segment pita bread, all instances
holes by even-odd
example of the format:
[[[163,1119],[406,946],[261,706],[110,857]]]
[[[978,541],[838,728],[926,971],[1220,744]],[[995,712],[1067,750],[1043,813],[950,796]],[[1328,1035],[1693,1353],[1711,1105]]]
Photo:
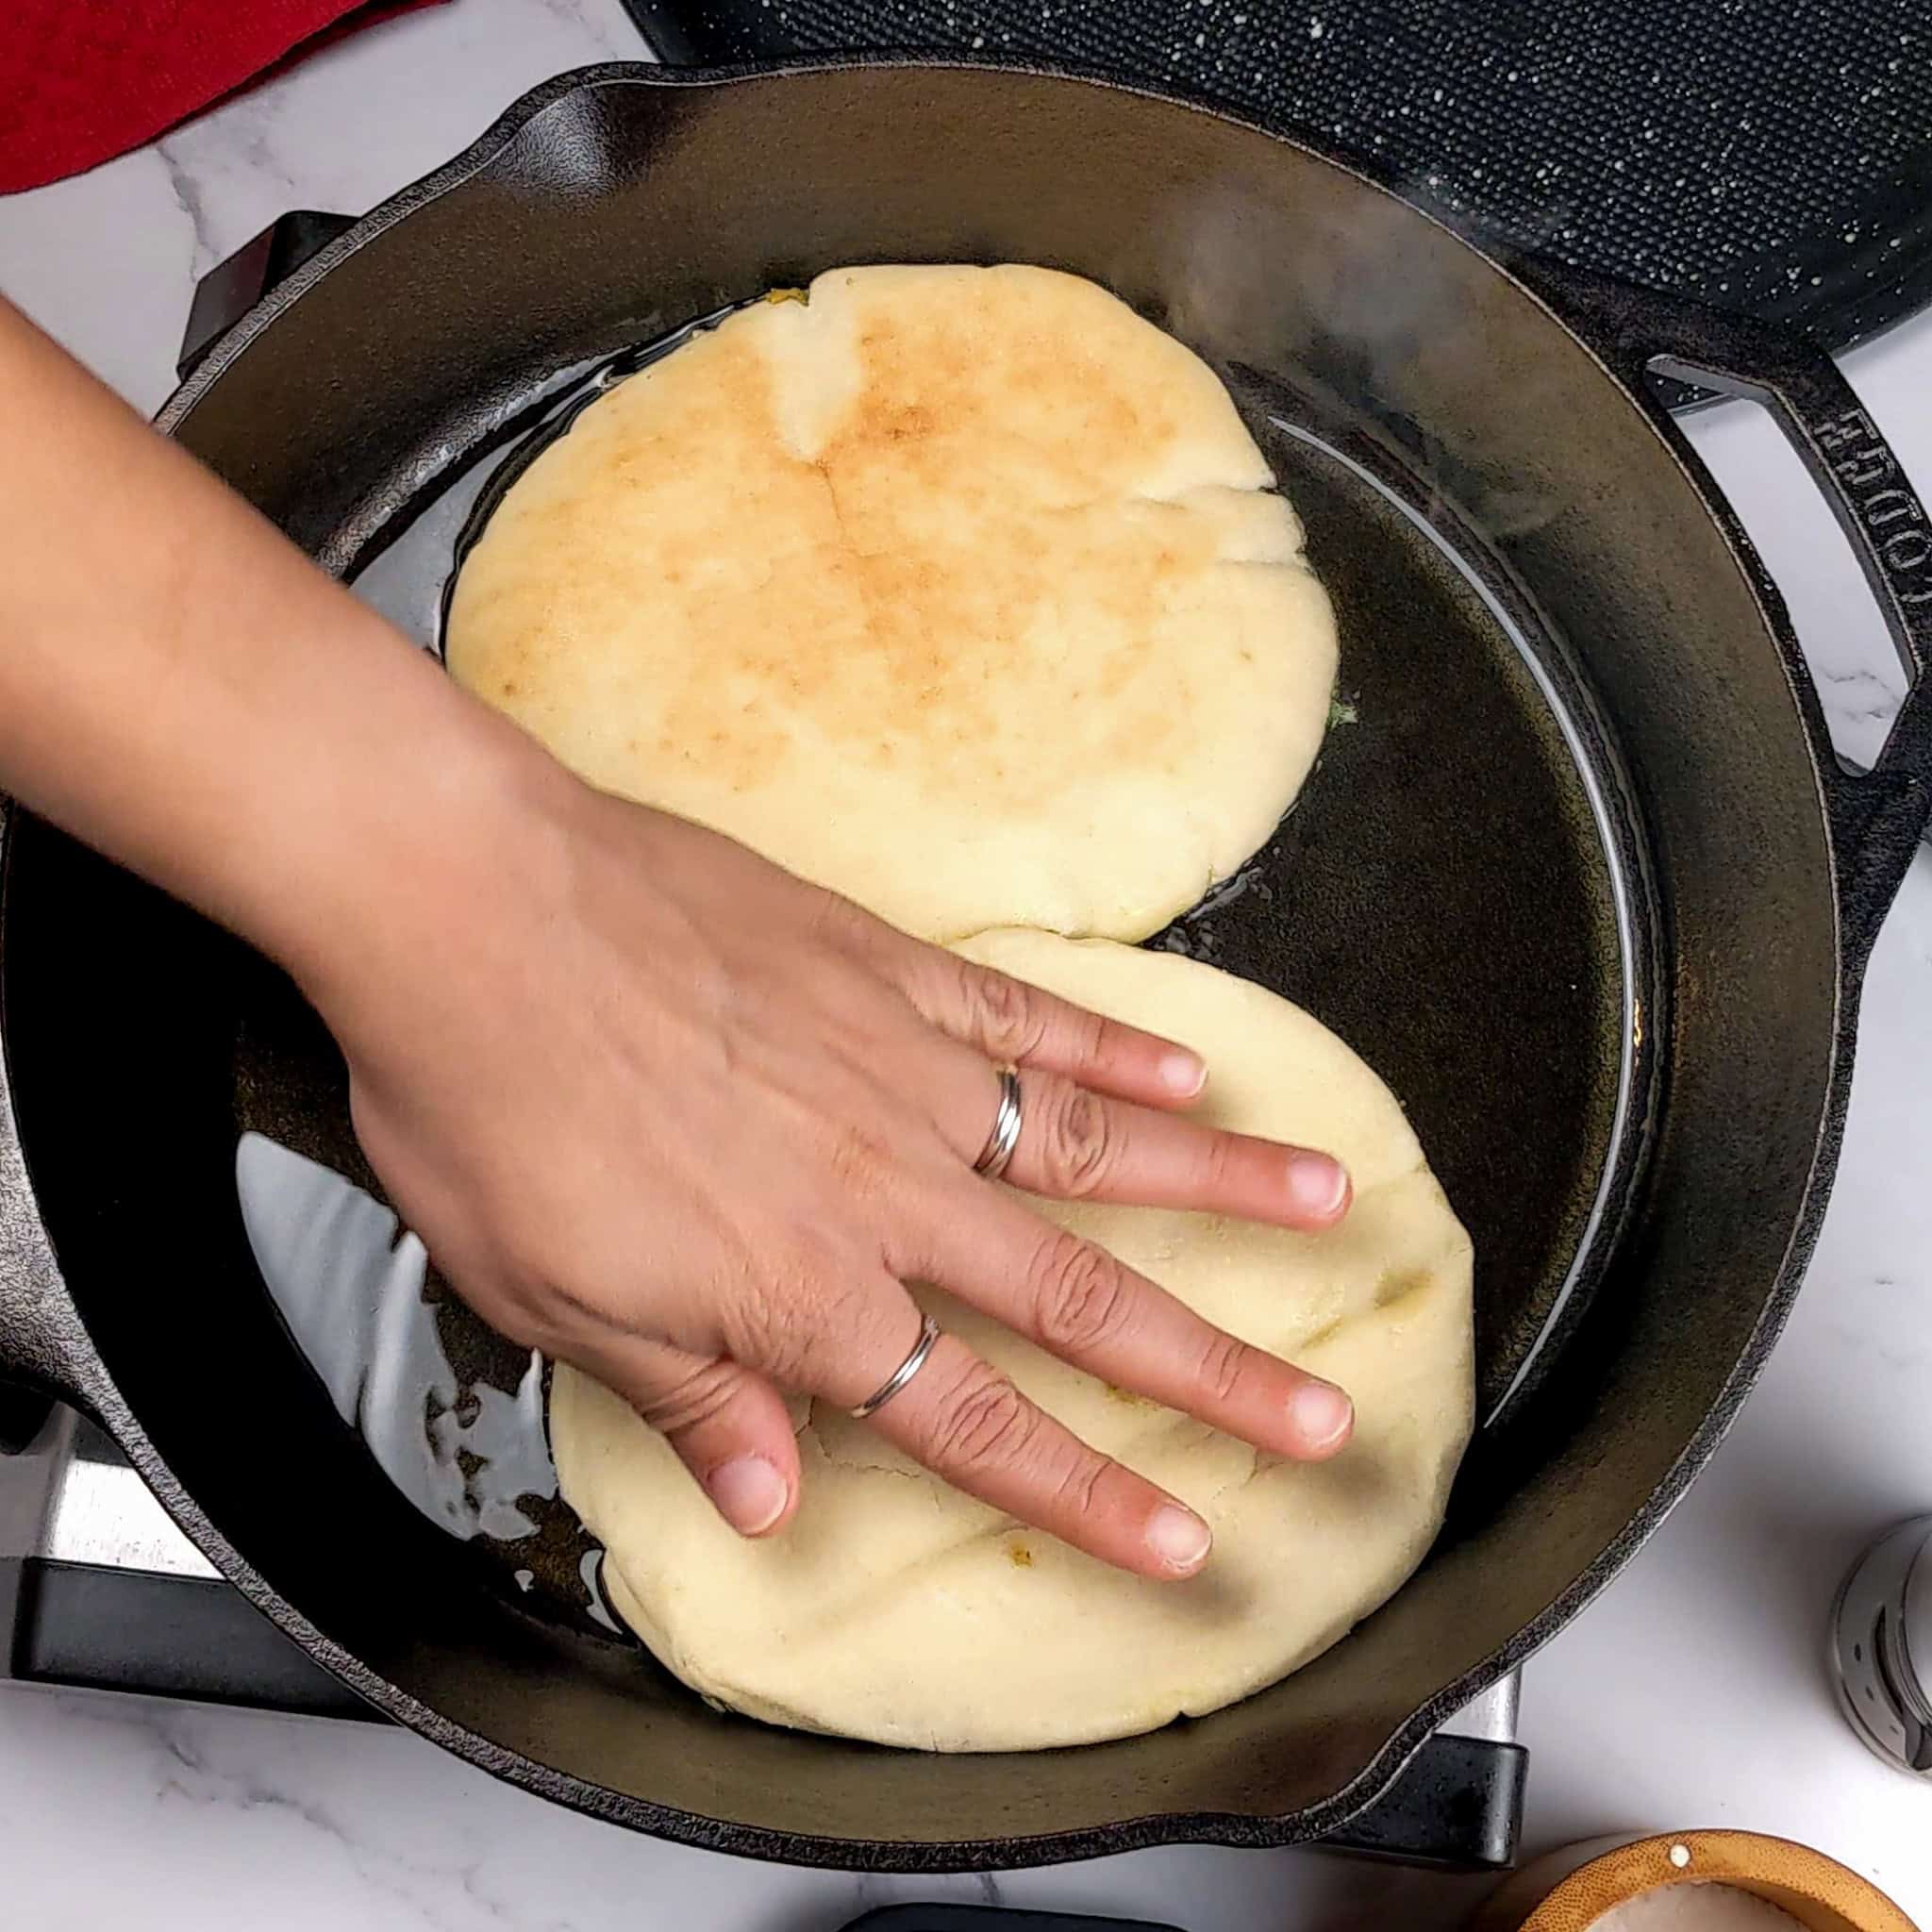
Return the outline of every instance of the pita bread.
[[[1225,1328],[1342,1384],[1357,1401],[1357,1434],[1339,1458],[1317,1466],[1279,1461],[1179,1414],[1106,1387],[946,1295],[920,1291],[937,1317],[1078,1433],[1193,1505],[1215,1530],[1215,1552],[1202,1574],[1183,1583],[1143,1581],[1099,1563],[945,1487],[862,1424],[821,1403],[800,1409],[803,1496],[795,1520],[773,1539],[742,1541],[724,1524],[667,1445],[618,1398],[567,1366],[554,1374],[550,1433],[562,1492],[607,1547],[604,1578],[611,1601],[667,1667],[708,1698],[774,1723],[940,1751],[1011,1750],[1104,1740],[1217,1708],[1274,1682],[1325,1649],[1404,1582],[1434,1540],[1472,1424],[1472,1250],[1397,1102],[1371,1070],[1312,1017],[1260,988],[1176,955],[1006,931],[971,941],[960,951],[1099,1010],[1177,1038],[1203,1053],[1212,1072],[1202,1115],[1218,1125],[1331,1148],[1352,1170],[1356,1205],[1341,1225],[1318,1237],[1175,1210],[1035,1203],[1042,1213],[1098,1241]]]
[[[1325,725],[1337,655],[1330,604],[1304,559],[1302,529],[1220,381],[1191,352],[1091,282],[1034,267],[858,267],[820,275],[806,300],[770,300],[741,309],[595,401],[508,491],[458,575],[445,637],[449,669],[595,785],[714,826],[922,937],[950,939],[1002,924],[1133,939],[1157,930],[1264,843],[1308,772]]]

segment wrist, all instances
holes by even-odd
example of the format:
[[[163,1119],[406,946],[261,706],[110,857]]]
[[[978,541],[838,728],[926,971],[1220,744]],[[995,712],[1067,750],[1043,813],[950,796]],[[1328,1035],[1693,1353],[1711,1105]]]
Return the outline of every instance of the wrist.
[[[454,934],[478,932],[484,916],[526,865],[518,856],[556,823],[577,781],[523,732],[452,684],[428,658],[410,662],[415,689],[332,788],[324,821],[291,841],[297,863],[255,895],[265,915],[250,937],[288,970],[318,1010],[338,1027],[398,976],[435,974]]]

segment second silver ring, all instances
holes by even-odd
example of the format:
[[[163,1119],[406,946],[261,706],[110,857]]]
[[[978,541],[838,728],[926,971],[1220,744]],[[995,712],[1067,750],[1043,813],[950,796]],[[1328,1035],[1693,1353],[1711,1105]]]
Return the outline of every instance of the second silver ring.
[[[988,1140],[972,1171],[977,1175],[996,1181],[1003,1175],[1019,1142],[1023,1117],[1023,1094],[1018,1070],[1009,1063],[996,1067],[1000,1084],[998,1106]]]

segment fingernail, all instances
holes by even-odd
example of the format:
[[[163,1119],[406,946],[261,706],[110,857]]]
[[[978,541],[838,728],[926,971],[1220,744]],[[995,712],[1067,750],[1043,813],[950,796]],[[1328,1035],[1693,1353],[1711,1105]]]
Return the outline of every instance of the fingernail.
[[[1299,1213],[1312,1219],[1326,1221],[1340,1213],[1349,1194],[1349,1176],[1340,1163],[1326,1155],[1298,1151],[1289,1158],[1286,1182],[1290,1204]]]
[[[1166,1054],[1158,1064],[1158,1074],[1162,1087],[1176,1098],[1191,1098],[1201,1092],[1207,1081],[1207,1067],[1199,1057],[1191,1052],[1176,1049]]]
[[[741,1534],[754,1536],[768,1530],[783,1513],[789,1500],[789,1487],[777,1468],[760,1455],[745,1455],[727,1461],[711,1470],[703,1486],[721,1515]]]
[[[1354,1404],[1343,1391],[1326,1382],[1313,1380],[1303,1383],[1290,1397],[1287,1406],[1290,1422],[1308,1451],[1321,1452],[1339,1447],[1351,1431],[1354,1420]]]
[[[1212,1540],[1208,1524],[1191,1511],[1174,1504],[1163,1504],[1150,1518],[1144,1534],[1147,1546],[1174,1572],[1184,1574],[1196,1571],[1207,1558]]]

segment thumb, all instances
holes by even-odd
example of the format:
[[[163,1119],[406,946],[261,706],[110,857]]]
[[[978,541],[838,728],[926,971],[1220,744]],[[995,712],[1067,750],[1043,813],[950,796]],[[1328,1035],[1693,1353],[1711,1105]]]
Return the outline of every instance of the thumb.
[[[783,1397],[770,1381],[724,1357],[707,1358],[658,1342],[636,1338],[606,1351],[591,1371],[635,1407],[641,1418],[664,1437],[726,1523],[744,1536],[760,1536],[775,1530],[791,1517],[797,1504],[800,1471],[792,1423]]]

